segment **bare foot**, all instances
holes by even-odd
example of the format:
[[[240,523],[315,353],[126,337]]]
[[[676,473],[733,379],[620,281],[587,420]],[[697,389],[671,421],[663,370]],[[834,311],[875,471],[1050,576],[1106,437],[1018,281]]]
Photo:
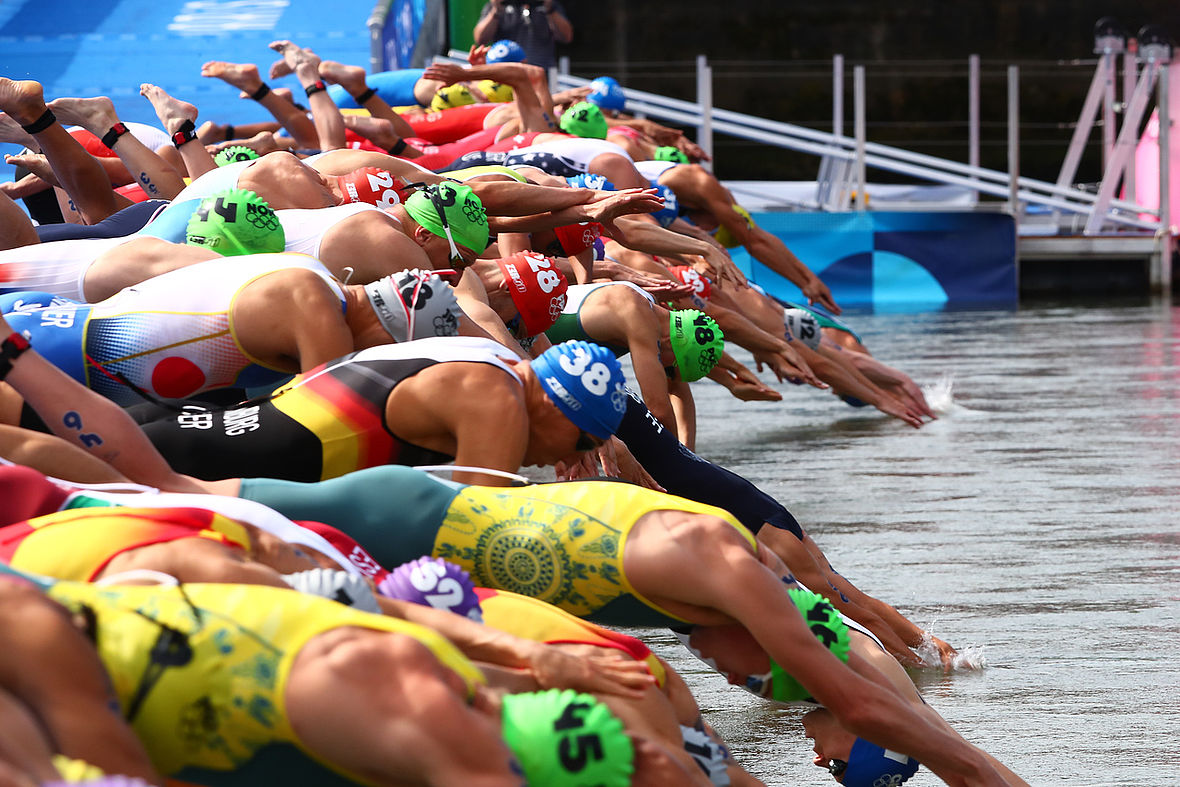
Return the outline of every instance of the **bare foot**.
[[[143,83],[140,88],[140,94],[149,100],[168,133],[173,134],[179,131],[185,121],[195,121],[198,115],[198,109],[193,105],[170,96],[165,90],[153,84]]]
[[[41,154],[25,153],[27,154],[5,155],[5,163],[15,166],[23,167],[50,186],[59,187],[61,186],[49,163],[47,158]]]
[[[276,78],[294,73],[302,69],[318,75],[318,69],[321,62],[319,56],[309,49],[303,48],[287,40],[276,40],[268,46],[282,55],[284,59],[271,65],[270,72],[270,78]]]
[[[228,134],[230,127],[228,124],[218,124],[211,121],[206,121],[198,127],[197,132],[198,139],[205,145],[211,145],[229,141]]]
[[[32,150],[40,149],[36,140],[22,129],[20,123],[6,113],[0,111],[0,142],[17,144]]]
[[[100,138],[118,122],[118,117],[111,100],[103,95],[98,97],[66,97],[55,99],[48,104],[62,124],[75,124],[81,126]]]
[[[0,78],[0,108],[15,120],[19,125],[28,125],[34,122],[43,115],[46,109],[42,85],[35,81],[30,80],[16,81],[5,78]]]
[[[270,132],[263,131],[249,138],[229,141],[216,145],[206,146],[210,153],[214,155],[222,149],[231,145],[251,148],[261,156],[281,149]]]
[[[366,73],[363,67],[346,65],[333,61],[321,61],[319,65],[319,74],[326,83],[337,84],[344,88],[351,95],[358,95],[366,91]]]
[[[349,115],[344,115],[343,120],[345,127],[368,139],[379,147],[386,149],[393,147],[400,138],[394,131],[392,122],[387,119]]]
[[[263,84],[256,65],[247,63],[240,64],[221,61],[211,61],[205,63],[201,69],[201,75],[205,77],[218,78],[243,92],[247,97],[257,91]]]

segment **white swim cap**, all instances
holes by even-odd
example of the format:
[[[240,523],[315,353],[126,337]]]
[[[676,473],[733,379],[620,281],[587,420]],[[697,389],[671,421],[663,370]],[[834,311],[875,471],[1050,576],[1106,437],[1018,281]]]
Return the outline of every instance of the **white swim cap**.
[[[413,269],[396,273],[363,286],[378,319],[396,343],[439,336],[454,336],[458,334],[458,321],[461,311],[453,290],[435,271]]]
[[[793,308],[784,310],[784,322],[792,337],[800,340],[810,349],[814,351],[819,349],[821,338],[821,331],[817,320],[811,313],[802,309]]]

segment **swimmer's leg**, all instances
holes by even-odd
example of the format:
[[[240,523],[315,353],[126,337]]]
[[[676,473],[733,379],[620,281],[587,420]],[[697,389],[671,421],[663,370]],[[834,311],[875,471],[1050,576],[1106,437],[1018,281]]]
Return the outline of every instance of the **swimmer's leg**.
[[[0,79],[0,108],[22,126],[37,129],[30,133],[49,161],[58,180],[74,201],[79,211],[87,223],[96,223],[114,213],[120,207],[110,186],[110,182],[100,164],[63,128],[62,123],[74,122],[67,117],[58,117],[59,122],[53,122],[47,106],[40,83],[33,81],[16,82],[8,79]],[[99,135],[105,134],[107,129],[103,129]]]
[[[39,238],[31,221],[22,209],[5,194],[0,192],[0,251],[39,243]],[[3,274],[0,270],[0,286],[3,286]]]
[[[173,199],[184,187],[184,182],[180,175],[152,150],[147,147],[132,134],[124,132],[107,145],[124,163],[135,180],[151,198]],[[79,125],[101,138],[120,124],[112,102],[105,96],[87,98],[58,98],[48,104],[62,121]]]
[[[150,101],[166,131],[171,135],[178,133],[187,123],[189,128],[195,132],[195,121],[199,112],[195,106],[172,97],[164,89],[149,83],[142,83],[139,93]],[[205,173],[217,169],[217,164],[197,137],[175,147],[181,161],[190,178],[194,179]]]
[[[386,101],[374,91],[370,93],[365,77],[365,70],[359,66],[344,65],[335,61],[324,60],[319,63],[319,74],[326,83],[339,85],[374,118],[387,120],[392,124],[394,132],[401,138],[415,136],[413,129],[407,121],[394,111]]]
[[[260,78],[257,67],[253,64],[241,64],[222,61],[208,61],[201,67],[201,75],[220,79],[242,91],[243,97],[250,98],[258,96],[255,100],[272,114],[275,118],[292,136],[298,148],[313,149],[318,148],[319,142],[315,126],[305,113],[299,109],[289,100],[268,89],[263,95],[258,95],[266,85]]]
[[[319,142],[318,147],[322,151],[345,148],[345,129],[341,112],[325,89],[314,90],[306,96],[311,111]],[[306,88],[320,82],[319,69],[321,59],[312,50],[298,46],[288,40],[278,40],[270,44],[270,48],[282,54],[287,68],[296,75],[302,85]],[[272,66],[272,76],[276,75]]]

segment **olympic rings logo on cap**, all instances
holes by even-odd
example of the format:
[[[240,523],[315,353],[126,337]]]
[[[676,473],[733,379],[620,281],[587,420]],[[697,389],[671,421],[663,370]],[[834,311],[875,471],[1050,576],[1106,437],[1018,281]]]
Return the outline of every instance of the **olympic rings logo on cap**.
[[[552,298],[550,302],[549,313],[550,317],[555,321],[560,317],[565,307],[567,301],[567,297],[565,293],[559,295]]]

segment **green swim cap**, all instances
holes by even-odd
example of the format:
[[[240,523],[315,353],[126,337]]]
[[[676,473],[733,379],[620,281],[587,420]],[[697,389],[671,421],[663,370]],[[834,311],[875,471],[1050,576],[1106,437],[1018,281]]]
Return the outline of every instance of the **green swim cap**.
[[[683,381],[690,382],[700,379],[709,373],[720,360],[724,349],[724,334],[716,322],[710,317],[696,309],[670,311],[670,343]]]
[[[188,221],[186,235],[186,244],[209,247],[225,256],[283,252],[285,245],[284,229],[274,211],[253,190],[229,189],[204,198]]]
[[[583,137],[606,139],[608,127],[606,120],[600,108],[590,102],[579,102],[568,108],[560,117],[560,126],[563,132]]]
[[[452,236],[457,244],[470,248],[478,254],[486,249],[489,239],[489,228],[485,210],[479,198],[468,186],[456,183],[443,183],[436,186],[430,186],[416,192],[405,201],[405,207],[411,218],[437,236],[445,238],[446,232],[440,212],[444,216]]]
[[[809,590],[801,588],[788,589],[788,594],[815,637],[843,662],[848,663],[850,640],[847,626],[836,609],[823,597]],[[810,698],[810,692],[772,660],[771,665],[772,684],[771,689],[773,699],[781,702],[796,702]]]
[[[506,695],[502,702],[503,738],[521,764],[528,784],[549,787],[629,787],[634,770],[634,749],[621,721],[603,704],[590,695],[568,690],[553,689],[549,691]]]
[[[673,146],[661,146],[656,148],[654,155],[654,160],[661,161],[667,161],[679,163],[688,163],[688,157],[684,152]]]
[[[238,145],[234,145],[221,149],[214,157],[214,161],[219,167],[224,166],[230,163],[257,159],[260,157],[258,153],[249,147]]]

